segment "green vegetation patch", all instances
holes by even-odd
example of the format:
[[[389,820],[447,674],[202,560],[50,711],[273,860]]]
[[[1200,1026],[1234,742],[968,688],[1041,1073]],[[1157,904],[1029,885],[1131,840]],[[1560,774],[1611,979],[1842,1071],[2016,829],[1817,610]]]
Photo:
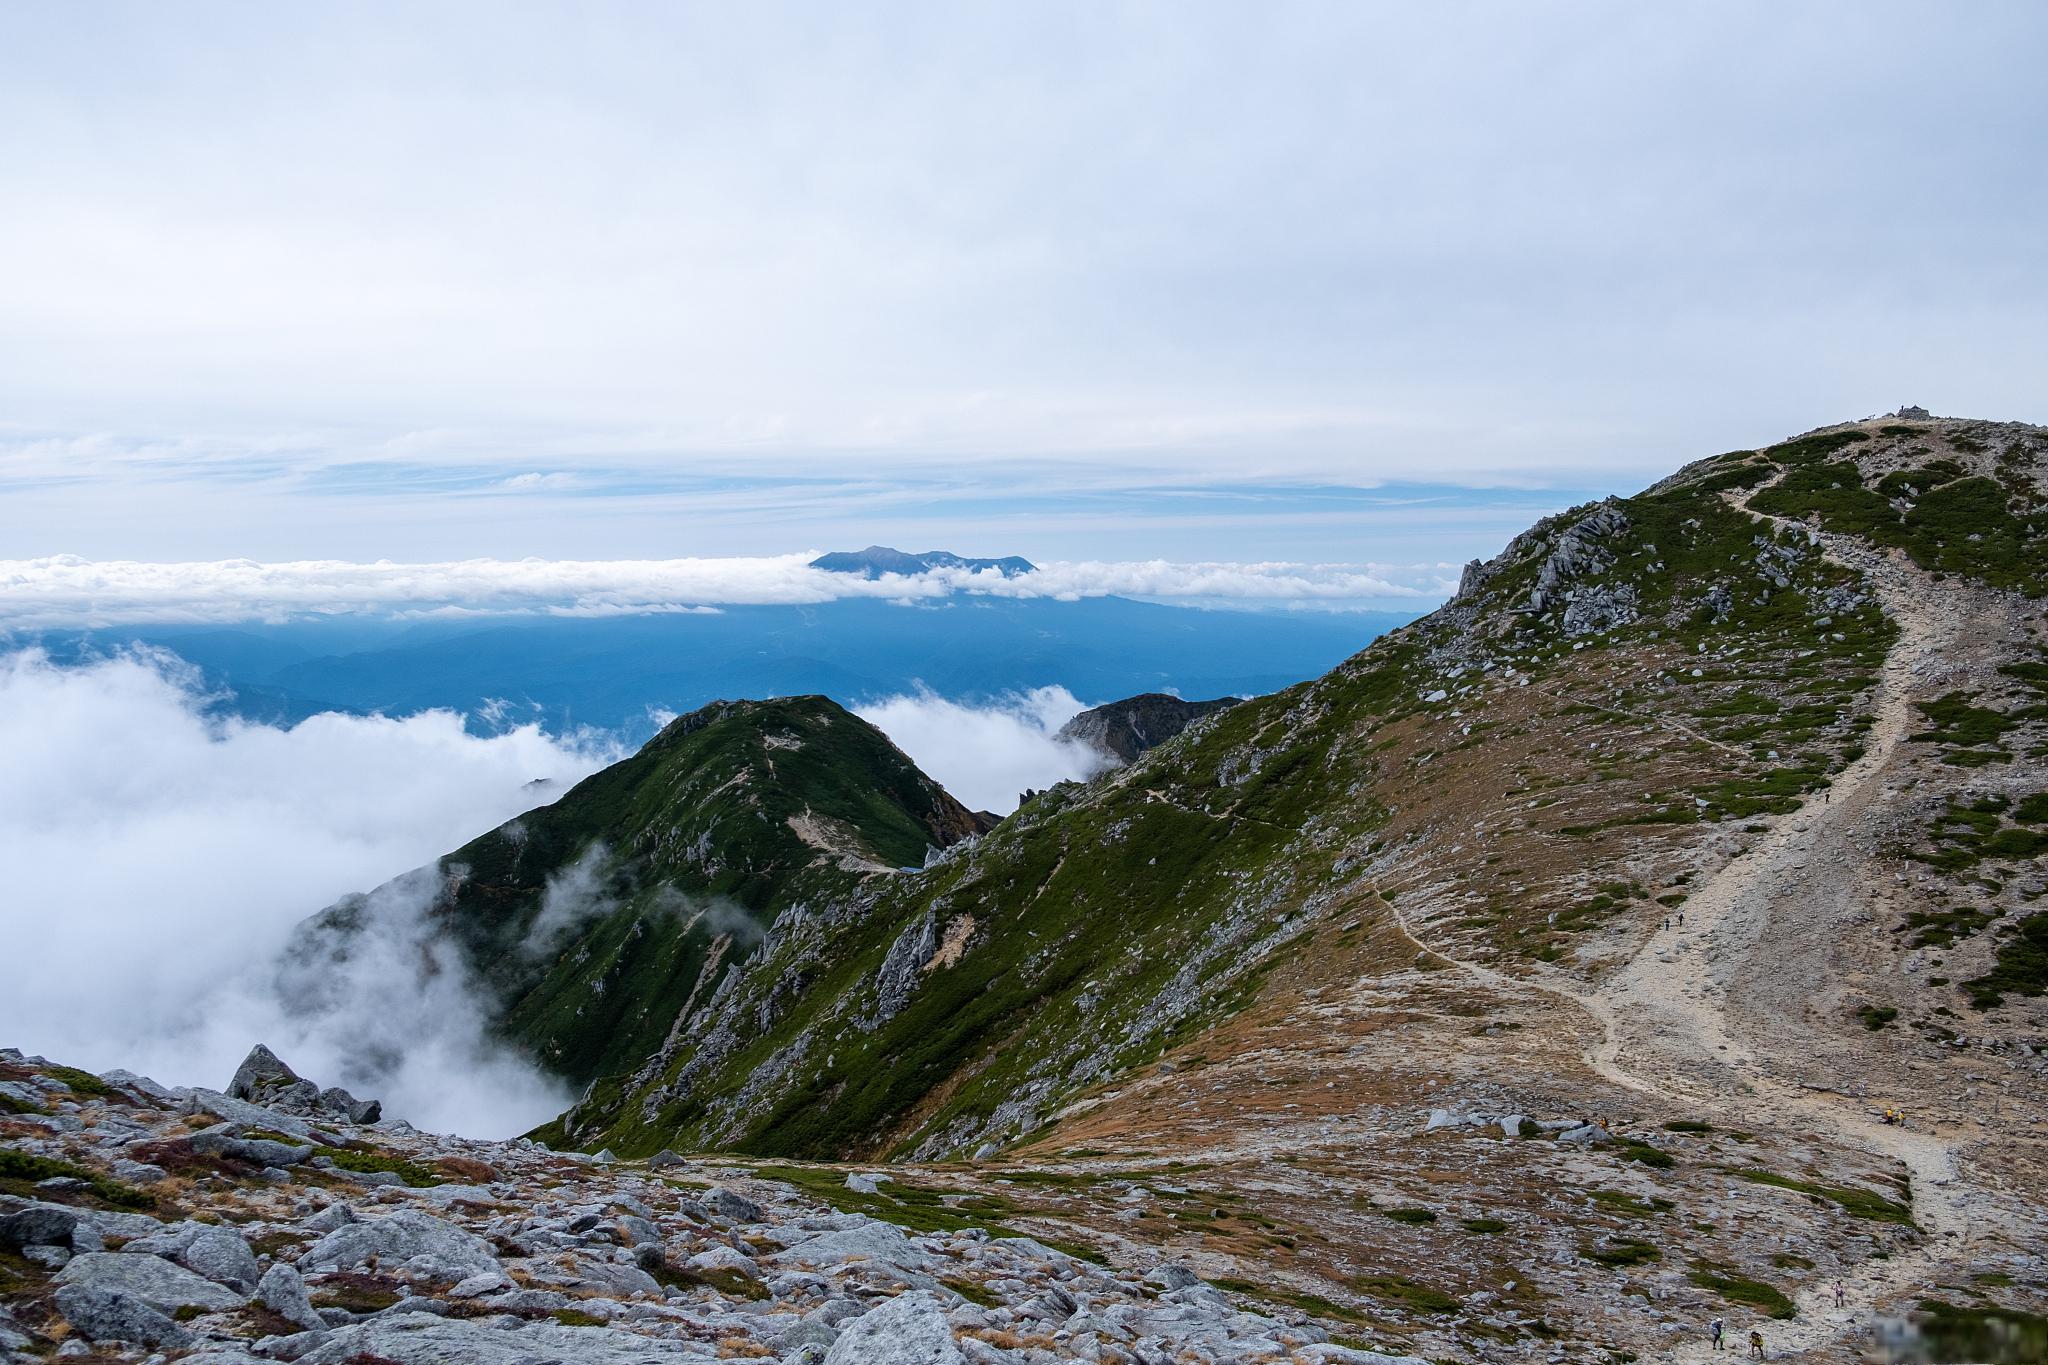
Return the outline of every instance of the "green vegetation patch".
[[[1490,1218],[1471,1218],[1460,1220],[1460,1226],[1469,1233],[1476,1235],[1495,1235],[1507,1230],[1508,1224],[1502,1220]]]
[[[432,1167],[365,1146],[352,1145],[344,1147],[316,1146],[315,1155],[328,1157],[341,1169],[358,1173],[392,1172],[400,1175],[408,1186],[419,1187],[438,1185],[443,1181],[441,1173]]]
[[[1433,1314],[1456,1313],[1462,1305],[1458,1299],[1444,1292],[1402,1277],[1387,1275],[1374,1275],[1353,1280],[1353,1285],[1360,1291],[1377,1298],[1401,1304],[1416,1311]]]
[[[1613,1267],[1633,1266],[1661,1260],[1661,1249],[1650,1243],[1632,1238],[1600,1244],[1591,1244],[1580,1247],[1580,1255],[1587,1260]]]
[[[83,1070],[66,1066],[50,1065],[42,1068],[43,1074],[64,1084],[77,1094],[98,1097],[106,1097],[114,1094],[114,1089],[97,1076]]]
[[[1219,1278],[1209,1282],[1220,1290],[1272,1303],[1288,1305],[1322,1318],[1353,1323],[1368,1323],[1372,1319],[1358,1310],[1309,1292],[1262,1285],[1255,1282],[1238,1278]]]
[[[2000,941],[1992,971],[1963,984],[1971,991],[1971,1005],[1980,1010],[1995,1008],[2003,1004],[2008,993],[2036,998],[2048,992],[2048,912],[2038,912],[2024,918]]]
[[[1646,1142],[1633,1139],[1623,1139],[1617,1153],[1623,1160],[1650,1166],[1654,1168],[1671,1168],[1675,1163],[1674,1158],[1668,1153]]]
[[[917,1232],[950,1232],[972,1227],[984,1228],[997,1237],[1026,1235],[995,1220],[1020,1211],[1014,1203],[989,1195],[972,1195],[948,1205],[943,1197],[951,1192],[893,1180],[881,1183],[876,1194],[867,1194],[845,1188],[845,1171],[831,1168],[780,1166],[760,1168],[762,1177],[785,1182],[840,1211],[865,1214]]]
[[[1722,1274],[1703,1269],[1695,1269],[1687,1276],[1694,1285],[1717,1293],[1730,1302],[1754,1307],[1772,1319],[1789,1319],[1796,1314],[1795,1305],[1785,1294],[1769,1284],[1732,1274]]]
[[[1817,517],[1829,530],[1858,535],[1877,543],[1902,548],[1919,566],[1932,571],[1957,573],[1995,586],[2041,595],[2045,578],[2038,520],[2025,521],[2018,512],[2033,514],[2023,485],[2010,491],[1990,477],[1955,478],[1934,466],[1881,480],[1875,489],[1866,487],[1854,462],[1824,458],[1833,451],[1794,442],[1804,450],[1793,458],[1771,452],[1791,467],[1783,479],[1753,496],[1750,505],[1756,510],[1794,519]]]
[[[1588,1192],[1593,1201],[1607,1211],[1634,1217],[1647,1217],[1671,1211],[1675,1206],[1672,1201],[1660,1198],[1634,1195],[1623,1191],[1595,1188]]]
[[[116,1207],[139,1210],[155,1207],[154,1196],[91,1170],[60,1159],[37,1156],[10,1148],[0,1148],[0,1190],[36,1198],[44,1197],[32,1188],[36,1182],[53,1178],[73,1178],[86,1181],[91,1194],[102,1202]]]
[[[1913,1226],[1910,1208],[1860,1187],[1848,1186],[1830,1186],[1800,1180],[1757,1169],[1744,1169],[1735,1173],[1750,1182],[1790,1190],[1831,1201],[1853,1216],[1870,1220]]]
[[[1934,728],[1910,735],[1911,741],[1959,745],[1969,747],[1995,744],[2018,723],[2001,711],[1972,704],[1967,693],[1952,692],[1932,702],[1917,703],[1918,708]]]
[[[1438,1216],[1433,1210],[1417,1207],[1379,1208],[1374,1210],[1379,1215],[1404,1224],[1413,1225],[1424,1225],[1436,1223]]]
[[[1987,1362],[1991,1365],[2037,1365],[2048,1358],[2048,1318],[2014,1309],[1999,1307],[1956,1306],[1940,1300],[1922,1300],[1917,1304],[1916,1323],[1920,1332],[1922,1349],[1927,1360]]]
[[[1896,1008],[1867,1005],[1858,1010],[1858,1017],[1868,1031],[1877,1031],[1889,1026],[1898,1016],[1899,1012]]]

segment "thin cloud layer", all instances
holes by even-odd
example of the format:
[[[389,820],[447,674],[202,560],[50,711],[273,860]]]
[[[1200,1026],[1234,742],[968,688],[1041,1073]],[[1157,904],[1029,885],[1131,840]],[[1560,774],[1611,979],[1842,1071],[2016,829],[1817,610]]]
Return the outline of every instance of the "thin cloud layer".
[[[41,628],[147,623],[275,620],[304,615],[362,613],[421,616],[511,613],[594,616],[644,612],[713,610],[726,605],[813,604],[848,598],[919,601],[959,594],[1074,600],[1111,594],[1191,602],[1356,604],[1440,599],[1455,585],[1455,570],[1447,564],[1384,565],[1079,561],[1048,564],[1021,576],[953,569],[869,579],[809,568],[807,553],[783,556],[646,560],[472,560],[426,563],[315,560],[275,563],[240,560],[170,563],[56,557],[0,561],[0,627]]]
[[[278,955],[298,922],[348,893],[381,886],[533,805],[532,779],[577,780],[613,755],[552,740],[531,726],[480,740],[447,711],[396,719],[319,715],[289,729],[209,720],[192,679],[171,659],[138,654],[65,669],[30,650],[0,658],[0,857],[10,881],[0,904],[0,941],[35,970],[14,973],[0,999],[0,1040],[94,1070],[124,1065],[172,1084],[224,1085],[250,1044],[263,1040],[307,1075],[385,1098],[389,1112],[427,1127],[477,1134],[512,1134],[560,1110],[560,1088],[486,1042],[480,1008],[458,962],[422,977],[420,952],[434,950],[420,916],[434,887],[401,880],[380,893],[379,930],[350,961],[322,971],[318,993],[279,991]]]

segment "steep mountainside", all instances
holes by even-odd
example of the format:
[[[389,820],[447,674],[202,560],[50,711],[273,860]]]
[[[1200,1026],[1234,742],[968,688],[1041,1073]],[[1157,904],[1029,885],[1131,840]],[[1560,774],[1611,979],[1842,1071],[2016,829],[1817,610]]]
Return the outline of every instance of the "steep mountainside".
[[[1004,1202],[1028,1188],[1112,1255],[1182,1255],[1221,1287],[1434,1359],[1495,1359],[1577,1340],[1615,1355],[1706,1358],[1697,1325],[1716,1312],[1820,1359],[1853,1359],[1878,1315],[1937,1301],[1970,1331],[1990,1304],[2024,1317],[2048,1308],[2039,1189],[2048,1173],[2025,1103],[2048,1075],[2048,926],[2041,861],[2048,838],[2047,429],[1887,417],[1699,461],[1650,489],[1551,517],[1466,574],[1457,599],[1311,682],[1239,704],[1089,784],[1063,784],[910,872],[911,855],[825,858],[749,906],[760,940],[730,943],[717,965],[635,976],[663,922],[615,915],[606,955],[554,957],[551,1012],[511,1014],[515,1038],[577,1037],[566,1002],[631,989],[571,1074],[600,1074],[581,1102],[539,1134],[550,1143],[644,1155],[665,1146],[735,1149],[765,1158],[894,1158],[928,1196]],[[546,815],[569,831],[504,898],[450,903],[450,927],[480,943],[510,944],[536,921],[545,884],[596,838],[634,858],[669,857],[671,819],[712,837],[696,857],[725,858],[692,804],[724,779],[712,771],[659,813],[569,795]],[[518,836],[499,832],[495,856],[517,862]]]
[[[861,902],[867,882],[981,831],[986,825],[925,776],[877,730],[823,697],[714,704],[674,721],[638,753],[580,783],[561,799],[492,831],[441,860],[433,912],[502,1001],[501,1032],[576,1083],[636,1063],[718,989],[723,974],[760,942],[766,926],[791,905],[820,900]],[[310,973],[376,910],[375,894],[343,901],[303,928],[296,955]]]
[[[1237,698],[1192,702],[1163,693],[1148,693],[1085,710],[1064,724],[1056,737],[1086,744],[1115,759],[1127,763],[1148,750],[1180,735],[1194,722],[1235,705]]]

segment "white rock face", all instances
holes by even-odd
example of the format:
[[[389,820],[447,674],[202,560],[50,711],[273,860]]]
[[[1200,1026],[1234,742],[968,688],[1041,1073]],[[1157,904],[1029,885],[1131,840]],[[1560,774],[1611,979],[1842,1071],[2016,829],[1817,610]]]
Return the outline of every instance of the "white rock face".
[[[825,1357],[825,1365],[965,1365],[966,1359],[954,1341],[950,1324],[935,1300],[920,1290],[887,1301],[850,1323]]]

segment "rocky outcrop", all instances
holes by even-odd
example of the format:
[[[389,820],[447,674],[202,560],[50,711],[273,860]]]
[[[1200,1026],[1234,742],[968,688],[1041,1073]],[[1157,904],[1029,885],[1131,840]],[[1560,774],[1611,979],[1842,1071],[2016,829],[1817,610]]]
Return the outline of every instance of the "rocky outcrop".
[[[1205,701],[1188,701],[1167,694],[1148,693],[1085,710],[1066,722],[1055,738],[1083,744],[1115,762],[1128,763],[1155,746],[1177,737],[1196,721],[1237,704],[1238,698],[1224,698]]]
[[[336,1117],[353,1123],[376,1123],[381,1117],[381,1102],[371,1099],[359,1100],[341,1087],[323,1088],[301,1077],[266,1046],[260,1043],[254,1046],[234,1074],[226,1093],[234,1098],[299,1115]]]

